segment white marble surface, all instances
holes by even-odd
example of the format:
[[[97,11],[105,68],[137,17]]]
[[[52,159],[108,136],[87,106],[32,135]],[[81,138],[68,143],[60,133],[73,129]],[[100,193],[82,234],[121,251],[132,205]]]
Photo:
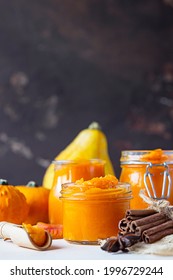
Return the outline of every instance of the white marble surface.
[[[172,257],[168,257],[152,255],[146,255],[127,253],[109,253],[104,251],[98,246],[78,245],[74,244],[70,244],[64,240],[53,240],[52,245],[49,250],[43,251],[37,251],[20,247],[19,247],[11,242],[0,239],[0,260],[30,260],[34,259],[39,260],[93,260],[136,260],[134,259],[141,260],[173,260],[173,255]]]

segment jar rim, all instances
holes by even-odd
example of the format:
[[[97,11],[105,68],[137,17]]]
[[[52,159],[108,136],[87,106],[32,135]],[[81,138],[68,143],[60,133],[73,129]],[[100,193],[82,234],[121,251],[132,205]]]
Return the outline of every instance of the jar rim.
[[[56,165],[60,164],[63,165],[71,164],[86,163],[94,163],[105,164],[105,160],[97,158],[94,158],[90,159],[74,159],[58,160],[53,160],[52,163]]]
[[[148,150],[125,150],[121,151],[121,154],[124,155],[143,155],[149,153],[153,151],[152,149]],[[164,154],[165,153],[167,155],[173,155],[173,150],[162,150]]]
[[[118,182],[114,187],[108,188],[99,188],[92,185],[89,186],[88,189],[84,190],[85,186],[81,184],[77,184],[72,182],[70,183],[66,183],[62,184],[62,187],[60,199],[75,200],[86,200],[84,199],[91,200],[103,200],[107,199],[111,197],[112,200],[123,200],[123,199],[127,200],[132,198],[132,193],[130,184],[126,182]],[[100,189],[99,193],[98,191],[89,193],[86,191],[93,188]],[[72,187],[76,187],[77,188],[77,192],[72,192]],[[123,192],[122,193],[118,195],[118,189],[122,188]]]
[[[152,162],[161,162],[169,164],[173,164],[173,150],[165,150],[157,149],[161,151],[161,156],[159,157],[150,157],[150,153],[151,153],[157,150],[127,150],[121,151],[121,156],[120,160],[121,164],[144,164],[146,165],[151,163]],[[146,157],[143,158],[143,156],[147,156],[148,153],[149,157],[148,158]]]

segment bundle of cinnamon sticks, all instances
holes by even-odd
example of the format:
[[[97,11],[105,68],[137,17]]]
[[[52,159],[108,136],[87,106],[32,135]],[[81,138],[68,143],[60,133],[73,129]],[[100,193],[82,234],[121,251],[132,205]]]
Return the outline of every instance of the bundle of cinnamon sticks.
[[[153,243],[168,235],[173,234],[173,220],[167,216],[163,213],[157,212],[155,210],[151,209],[136,210],[131,209],[126,211],[126,215],[119,223],[119,231],[118,236],[109,238],[106,241],[101,247],[104,250],[112,252],[116,252],[120,250],[127,252],[128,250],[127,248],[138,242]]]

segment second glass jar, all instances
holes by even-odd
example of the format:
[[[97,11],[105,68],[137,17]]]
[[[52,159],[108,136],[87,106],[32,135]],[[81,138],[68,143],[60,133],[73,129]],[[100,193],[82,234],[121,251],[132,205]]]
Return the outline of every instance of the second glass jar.
[[[173,151],[169,150],[156,149],[154,150],[142,150],[122,151],[120,160],[121,164],[121,168],[120,181],[130,183],[132,190],[133,198],[131,201],[131,208],[136,209],[140,209],[148,207],[148,205],[139,195],[140,191],[143,189],[148,196],[157,200],[161,199],[165,199],[169,201],[173,205]]]
[[[63,222],[62,206],[62,202],[59,198],[60,196],[61,188],[62,184],[72,182],[76,182],[74,181],[79,180],[82,178],[85,180],[89,180],[93,178],[94,177],[98,177],[106,175],[104,169],[105,163],[103,160],[99,159],[92,159],[90,160],[61,160],[53,161],[54,167],[54,178],[52,188],[50,191],[49,198],[49,222],[53,224],[62,224]]]

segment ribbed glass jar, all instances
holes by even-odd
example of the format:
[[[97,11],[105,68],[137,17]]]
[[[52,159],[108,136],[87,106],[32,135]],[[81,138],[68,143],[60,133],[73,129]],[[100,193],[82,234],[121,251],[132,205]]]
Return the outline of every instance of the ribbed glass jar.
[[[90,185],[89,187],[84,185],[76,184],[67,184],[62,184],[61,198],[63,202],[63,236],[67,241],[75,243],[86,244],[98,244],[98,240],[104,239],[117,234],[118,232],[118,224],[120,220],[124,217],[126,211],[130,206],[131,192],[130,185],[126,183],[118,183],[116,187],[101,188]]]

